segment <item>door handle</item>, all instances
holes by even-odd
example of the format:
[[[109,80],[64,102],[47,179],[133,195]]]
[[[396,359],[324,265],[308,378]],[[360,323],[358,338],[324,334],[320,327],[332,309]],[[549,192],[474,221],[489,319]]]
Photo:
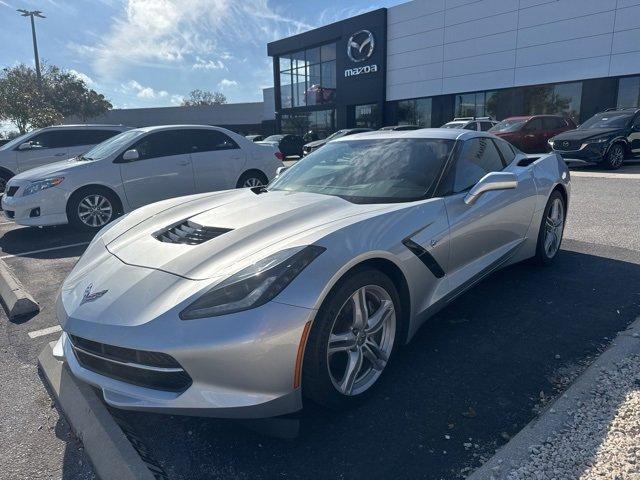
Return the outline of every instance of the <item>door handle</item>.
[[[178,162],[178,165],[181,166],[187,166],[191,163],[187,161],[181,161],[183,162]]]
[[[68,154],[66,153],[58,153],[54,155],[56,157],[65,156]]]

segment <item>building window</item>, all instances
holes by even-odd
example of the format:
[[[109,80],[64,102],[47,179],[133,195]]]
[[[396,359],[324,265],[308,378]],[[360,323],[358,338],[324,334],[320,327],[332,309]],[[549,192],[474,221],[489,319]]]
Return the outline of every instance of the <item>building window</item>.
[[[421,99],[403,100],[398,102],[397,107],[397,123],[400,125],[418,125],[422,127],[431,127],[432,125],[431,117],[432,105],[432,98],[419,98]]]
[[[335,119],[335,109],[321,110],[309,112],[287,113],[281,115],[281,133],[286,134],[294,134],[303,136],[312,130],[320,139],[325,138],[336,130]]]
[[[640,107],[640,75],[635,77],[619,78],[619,83],[617,101],[617,108],[634,107]]]
[[[364,105],[356,105],[354,108],[355,117],[354,126],[360,128],[370,128],[375,129],[380,128],[379,108],[377,104],[366,104]]]
[[[497,92],[493,91],[488,91],[486,92],[476,92],[456,95],[455,100],[455,117],[481,117],[488,116],[496,119],[497,101]]]
[[[524,105],[525,113],[530,115],[543,114],[562,114],[567,115],[578,121],[580,113],[582,90],[582,82],[575,82],[552,85],[544,85],[527,87],[524,92]]]
[[[320,105],[333,102],[335,98],[336,80],[336,43],[303,50],[279,57],[280,73],[280,86],[281,108],[287,108]]]

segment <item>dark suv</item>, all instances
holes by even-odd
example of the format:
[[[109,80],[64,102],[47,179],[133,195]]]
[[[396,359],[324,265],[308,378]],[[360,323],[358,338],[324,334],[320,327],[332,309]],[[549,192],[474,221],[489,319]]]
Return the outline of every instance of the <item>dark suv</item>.
[[[625,159],[640,155],[640,108],[629,108],[627,109],[611,109],[596,114],[579,126],[577,130],[563,133],[552,138],[549,143],[557,153],[567,160],[600,164],[609,169],[616,169],[620,167]]]
[[[542,153],[549,150],[548,140],[552,137],[562,132],[576,128],[575,123],[570,118],[566,118],[558,115],[535,115],[531,116],[523,116],[511,117],[503,120],[489,130],[489,132],[508,141],[525,153]]]

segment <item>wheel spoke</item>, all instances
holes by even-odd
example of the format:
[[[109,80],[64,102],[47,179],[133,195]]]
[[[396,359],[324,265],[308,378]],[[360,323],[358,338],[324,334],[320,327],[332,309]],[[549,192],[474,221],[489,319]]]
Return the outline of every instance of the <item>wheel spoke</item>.
[[[384,351],[383,351],[373,342],[368,341],[363,348],[363,353],[365,357],[370,361],[375,370],[382,371],[386,365],[388,358]]]
[[[382,329],[390,315],[393,313],[393,302],[388,300],[384,300],[381,304],[377,311],[368,319],[367,326],[365,330],[368,335],[373,335]]]
[[[349,353],[348,361],[344,376],[340,384],[340,390],[346,395],[350,395],[363,363],[362,350],[358,349]]]
[[[359,330],[363,330],[366,326],[368,317],[368,310],[366,302],[366,288],[362,287],[352,295],[353,309],[353,327]]]
[[[356,338],[351,331],[339,334],[331,334],[329,340],[329,345],[328,352],[329,356],[330,356],[336,353],[349,351],[351,349],[356,346]]]

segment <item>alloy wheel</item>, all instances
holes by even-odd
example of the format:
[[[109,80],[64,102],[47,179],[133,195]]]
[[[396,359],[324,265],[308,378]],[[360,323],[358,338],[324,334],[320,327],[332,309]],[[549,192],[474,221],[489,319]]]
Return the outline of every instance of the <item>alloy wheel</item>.
[[[610,164],[612,168],[617,168],[623,163],[624,157],[624,148],[618,144],[613,146],[610,155]]]
[[[243,187],[255,187],[262,186],[265,184],[259,178],[255,177],[250,177],[244,180]]]
[[[77,210],[78,217],[82,223],[89,227],[94,228],[102,227],[103,226],[110,222],[113,216],[113,207],[109,199],[103,195],[99,194],[90,194],[85,197],[79,202]]]
[[[560,198],[555,198],[548,212],[545,222],[545,231],[544,246],[545,252],[548,258],[553,258],[559,250],[562,238],[565,218],[564,215],[564,204]]]
[[[396,312],[392,298],[386,290],[376,285],[369,285],[360,288],[346,301],[334,319],[328,343],[327,360],[330,378],[335,388],[343,395],[354,396],[362,393],[371,388],[378,379],[386,366],[394,346],[396,323]]]

